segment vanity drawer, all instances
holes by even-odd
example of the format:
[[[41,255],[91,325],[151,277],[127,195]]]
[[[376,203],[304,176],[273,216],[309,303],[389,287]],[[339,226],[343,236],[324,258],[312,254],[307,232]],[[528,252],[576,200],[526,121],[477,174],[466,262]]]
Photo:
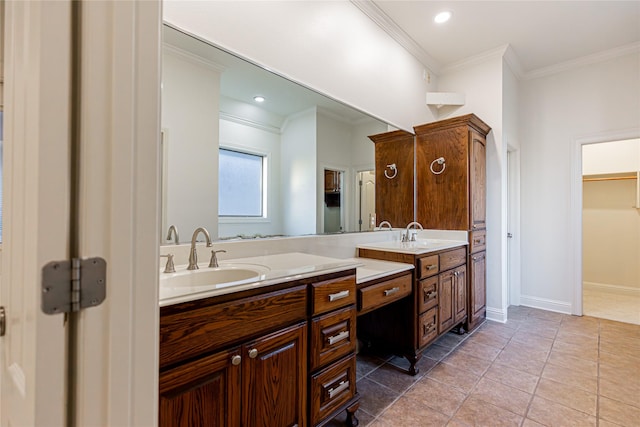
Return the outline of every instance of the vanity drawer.
[[[372,310],[403,298],[411,294],[412,290],[413,275],[409,274],[396,278],[372,285],[359,289],[359,313],[361,314]]]
[[[313,319],[311,323],[311,342],[310,365],[312,371],[350,353],[355,351],[356,345],[356,311],[354,305],[353,306]]]
[[[307,287],[304,285],[250,297],[160,316],[160,368],[165,366],[212,351],[255,335],[275,330],[306,318],[307,304]]]
[[[419,283],[418,300],[419,309],[419,313],[422,313],[429,309],[438,305],[438,292],[437,288],[438,282],[438,276],[434,276],[429,278],[421,280]]]
[[[418,259],[418,277],[423,278],[435,275],[439,272],[439,259],[438,255],[432,255],[424,257]]]
[[[440,271],[445,271],[449,269],[457,266],[466,263],[466,249],[463,247],[458,249],[453,250],[442,253],[439,255],[440,267]]]
[[[476,231],[472,231],[469,233],[470,253],[475,253],[486,249],[486,230],[478,230]]]
[[[420,315],[418,325],[418,335],[419,333],[418,342],[418,347],[422,348],[434,340],[438,335],[437,327],[438,323],[438,312],[437,307],[435,307]]]
[[[356,303],[356,286],[355,275],[351,275],[335,279],[312,284],[312,315],[316,315]]]
[[[334,411],[342,405],[349,401],[356,393],[356,360],[355,355],[352,355],[332,365],[311,377],[311,421],[310,425],[315,425],[322,421]]]

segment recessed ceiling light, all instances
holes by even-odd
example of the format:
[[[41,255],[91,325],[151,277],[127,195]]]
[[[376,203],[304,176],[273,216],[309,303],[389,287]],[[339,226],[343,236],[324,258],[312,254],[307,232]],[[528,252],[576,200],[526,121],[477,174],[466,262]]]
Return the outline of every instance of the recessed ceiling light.
[[[450,11],[443,11],[439,13],[434,17],[434,22],[438,23],[439,24],[447,22],[452,16],[452,12]]]
[[[254,96],[254,98],[253,98],[255,102],[261,103],[265,101],[265,98],[262,96]]]

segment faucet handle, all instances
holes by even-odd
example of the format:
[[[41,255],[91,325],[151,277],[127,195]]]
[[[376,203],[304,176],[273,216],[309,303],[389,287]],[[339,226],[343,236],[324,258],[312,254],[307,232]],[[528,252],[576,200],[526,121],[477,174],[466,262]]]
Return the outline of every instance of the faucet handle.
[[[174,255],[172,254],[169,254],[165,255],[160,255],[160,257],[167,257],[167,262],[165,268],[164,273],[173,273],[175,272],[174,259]]]
[[[209,265],[210,268],[215,268],[219,267],[218,261],[217,258],[217,253],[226,253],[226,250],[211,250],[211,257]]]

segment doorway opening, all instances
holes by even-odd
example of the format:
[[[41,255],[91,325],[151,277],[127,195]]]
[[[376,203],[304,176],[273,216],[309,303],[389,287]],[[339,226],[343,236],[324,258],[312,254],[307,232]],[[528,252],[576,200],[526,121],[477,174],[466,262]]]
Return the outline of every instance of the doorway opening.
[[[375,170],[369,170],[365,171],[359,171],[356,175],[356,204],[357,208],[356,227],[357,231],[370,231],[374,229],[376,225],[375,206]]]
[[[341,190],[344,188],[343,180],[344,176],[344,171],[329,169],[324,169],[324,233],[339,233],[344,231],[344,191]]]
[[[640,324],[640,232],[640,139],[629,139],[582,145],[582,302],[583,314],[595,317],[635,324]]]

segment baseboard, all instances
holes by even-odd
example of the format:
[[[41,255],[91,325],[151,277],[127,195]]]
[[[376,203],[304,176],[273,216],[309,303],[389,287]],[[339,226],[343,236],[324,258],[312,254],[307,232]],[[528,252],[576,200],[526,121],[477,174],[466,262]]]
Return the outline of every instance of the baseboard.
[[[566,314],[572,314],[572,305],[570,302],[560,301],[536,297],[531,296],[521,295],[520,300],[520,305],[550,311]]]
[[[506,323],[507,321],[507,312],[504,310],[496,308],[488,307],[486,309],[486,316],[487,320],[490,320],[502,323]]]
[[[617,285],[592,282],[588,282],[584,281],[583,284],[583,290],[588,290],[619,294],[617,295],[640,296],[640,288],[636,288],[632,287]]]

